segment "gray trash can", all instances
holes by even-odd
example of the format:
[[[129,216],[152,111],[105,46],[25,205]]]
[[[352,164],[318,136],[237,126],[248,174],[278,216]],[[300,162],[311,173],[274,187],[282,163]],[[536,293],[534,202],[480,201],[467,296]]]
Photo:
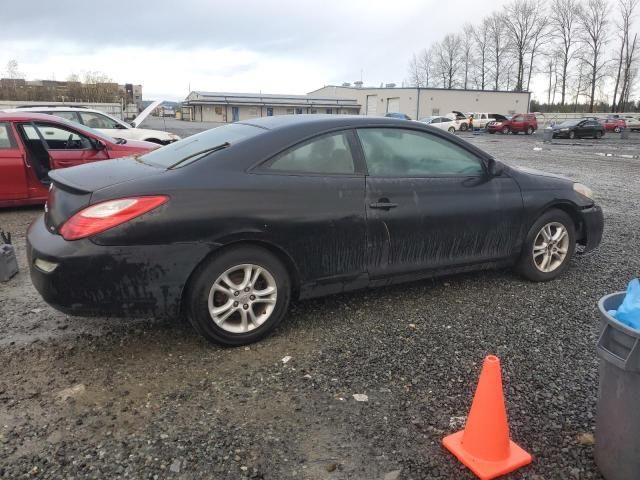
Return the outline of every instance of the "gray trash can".
[[[552,143],[553,139],[553,129],[550,127],[548,127],[543,130],[543,142],[546,143]]]
[[[629,139],[629,135],[630,131],[628,128],[623,128],[621,132],[621,139]]]
[[[18,267],[14,249],[12,245],[5,244],[0,246],[0,282],[6,282],[18,272]]]
[[[618,309],[624,298],[625,291],[604,296],[598,303],[601,318],[599,339],[597,345],[597,353],[600,358],[598,402],[597,406],[595,460],[601,472],[607,480],[640,480],[640,331],[632,329],[613,318],[607,311]]]

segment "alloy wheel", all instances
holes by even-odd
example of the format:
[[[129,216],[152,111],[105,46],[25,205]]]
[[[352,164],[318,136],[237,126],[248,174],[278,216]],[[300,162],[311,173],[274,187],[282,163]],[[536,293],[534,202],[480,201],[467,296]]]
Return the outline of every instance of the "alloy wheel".
[[[552,222],[543,226],[536,236],[533,247],[532,253],[535,266],[541,271],[547,273],[552,272],[561,266],[566,259],[569,249],[569,235],[565,226],[558,222]]]
[[[208,310],[213,321],[222,329],[231,333],[244,333],[249,332],[259,327],[267,321],[273,312],[277,299],[277,287],[273,275],[262,266],[251,264],[242,264],[230,268],[217,278],[210,290],[208,298]]]

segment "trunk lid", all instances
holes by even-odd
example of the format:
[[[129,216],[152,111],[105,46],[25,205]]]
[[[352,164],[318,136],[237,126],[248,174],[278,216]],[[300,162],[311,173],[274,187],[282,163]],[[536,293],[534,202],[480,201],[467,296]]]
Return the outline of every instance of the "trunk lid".
[[[119,159],[103,161],[80,165],[75,167],[53,170],[49,172],[51,183],[48,200],[45,206],[45,223],[50,232],[57,233],[62,224],[74,214],[89,205],[93,193],[104,188],[141,178],[160,174],[166,170],[145,164],[132,157],[127,157]]]

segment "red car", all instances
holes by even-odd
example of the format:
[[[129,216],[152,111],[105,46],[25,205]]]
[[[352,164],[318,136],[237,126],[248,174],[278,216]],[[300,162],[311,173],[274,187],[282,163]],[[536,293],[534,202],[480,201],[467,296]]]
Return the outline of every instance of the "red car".
[[[0,207],[44,203],[47,198],[49,185],[48,170],[69,167],[90,162],[128,156],[143,153],[158,148],[157,144],[141,141],[135,141],[111,138],[96,131],[51,115],[28,113],[0,114]]]
[[[627,127],[625,119],[620,118],[608,118],[608,119],[600,121],[604,127],[606,131],[613,131],[618,134],[623,129]]]
[[[487,131],[492,134],[499,132],[503,134],[524,132],[523,133],[530,135],[539,128],[535,114],[517,114],[507,120],[490,122],[487,126]]]

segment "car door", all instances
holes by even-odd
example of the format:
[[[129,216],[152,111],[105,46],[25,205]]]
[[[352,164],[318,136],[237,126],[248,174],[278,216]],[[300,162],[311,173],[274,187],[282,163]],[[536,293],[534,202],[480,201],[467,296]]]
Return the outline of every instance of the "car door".
[[[103,148],[101,149],[96,148],[97,144],[94,140],[79,132],[65,126],[51,124],[44,122],[35,122],[33,125],[36,129],[44,142],[49,155],[51,169],[64,168],[99,160],[104,160],[109,158],[107,150]]]
[[[499,260],[514,255],[522,237],[522,220],[523,204],[520,190],[516,182],[506,174],[491,177],[486,174],[482,159],[450,137],[416,130],[393,128],[362,128],[357,130],[368,171],[366,182],[367,229],[370,277],[376,278],[436,269],[443,269]]]
[[[362,163],[354,163],[353,148],[356,136],[350,129],[320,135],[289,148],[251,172],[258,174],[249,176],[250,184],[244,194],[248,205],[257,205],[249,215],[258,215],[271,236],[284,248],[293,259],[299,270],[302,296],[311,296],[342,291],[367,286],[365,246],[366,242],[365,209],[364,205],[365,183]]]
[[[0,201],[22,199],[29,197],[28,190],[27,167],[25,163],[24,155],[19,147],[11,122],[0,122]]]

